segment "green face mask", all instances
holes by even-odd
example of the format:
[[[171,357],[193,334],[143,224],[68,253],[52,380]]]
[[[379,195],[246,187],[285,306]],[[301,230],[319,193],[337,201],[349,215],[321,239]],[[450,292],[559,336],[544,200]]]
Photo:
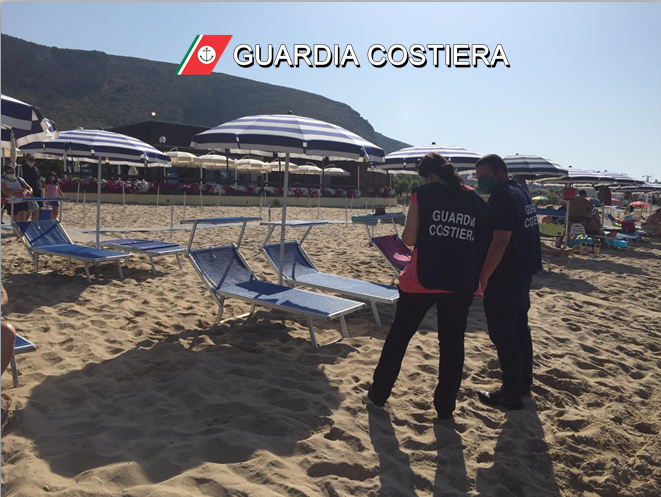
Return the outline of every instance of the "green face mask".
[[[482,177],[478,179],[478,187],[481,193],[489,195],[496,189],[496,185],[493,175],[488,177]]]

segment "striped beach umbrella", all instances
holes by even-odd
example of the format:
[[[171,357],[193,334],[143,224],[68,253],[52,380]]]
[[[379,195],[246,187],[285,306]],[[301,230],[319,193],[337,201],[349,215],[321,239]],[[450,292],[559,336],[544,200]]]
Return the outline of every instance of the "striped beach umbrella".
[[[449,160],[454,166],[457,171],[465,171],[474,169],[474,165],[483,155],[464,148],[452,146],[440,146],[433,144],[428,146],[408,147],[391,153],[385,156],[385,164],[379,164],[374,167],[379,169],[390,170],[415,170],[416,163],[428,153],[437,153]]]
[[[97,196],[96,245],[99,249],[100,225],[100,209],[102,168],[103,164],[129,165],[170,167],[170,157],[150,145],[139,140],[122,134],[101,130],[90,130],[79,129],[60,133],[58,138],[50,140],[36,141],[22,147],[23,153],[31,153],[38,157],[59,159],[64,156],[91,162],[98,161]]]
[[[284,259],[284,250],[290,158],[290,154],[300,154],[312,159],[337,158],[368,162],[382,162],[385,155],[383,149],[366,140],[358,135],[336,125],[310,118],[289,114],[284,115],[269,115],[247,116],[228,122],[194,136],[191,147],[224,151],[239,149],[246,153],[258,154],[263,156],[273,154],[274,158],[281,157],[284,153],[285,161],[281,234],[279,283],[283,284],[282,271]]]
[[[531,155],[517,155],[519,154],[502,157],[507,166],[510,175],[515,176],[523,176],[527,179],[558,178],[566,178],[568,174],[567,170],[556,163],[542,157]]]
[[[44,117],[36,107],[3,94],[1,97],[1,115],[0,119],[1,125],[1,146],[4,159],[5,149],[9,150],[12,164],[16,164],[17,150],[18,148],[33,141],[48,139],[57,138],[57,133],[52,122]]]
[[[644,184],[645,182],[641,180],[637,180],[633,178],[626,174],[609,172],[605,172],[601,174],[603,174],[614,179],[616,185],[631,186],[639,186]]]

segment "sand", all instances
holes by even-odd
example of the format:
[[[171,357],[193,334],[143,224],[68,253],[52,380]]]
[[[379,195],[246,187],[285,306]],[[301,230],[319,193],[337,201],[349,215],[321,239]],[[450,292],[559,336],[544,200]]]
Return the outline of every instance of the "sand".
[[[93,284],[86,283],[81,264],[68,271],[63,260],[45,258],[43,268],[54,273],[35,275],[25,249],[10,234],[2,232],[2,279],[11,300],[3,315],[40,348],[18,358],[22,386],[14,390],[9,370],[3,377],[2,494],[8,496],[220,496],[443,496],[447,495],[540,496],[659,496],[661,485],[660,390],[661,346],[661,244],[645,244],[628,251],[607,251],[603,257],[577,256],[552,264],[552,271],[534,277],[530,317],[535,349],[535,386],[524,411],[505,412],[479,404],[474,391],[496,385],[500,374],[495,350],[488,337],[481,301],[472,305],[466,337],[466,365],[454,421],[436,422],[431,400],[439,364],[435,311],[430,312],[410,346],[399,380],[385,412],[373,412],[361,404],[361,393],[369,385],[388,327],[376,327],[368,309],[347,318],[351,338],[313,350],[305,323],[280,312],[259,309],[253,318],[214,326],[216,306],[186,259],[180,271],[173,256],[155,260],[159,274],[150,273],[147,258],[136,256],[124,265],[126,280],[119,281],[115,266],[107,264],[92,272]],[[392,270],[373,248],[368,247],[364,226],[333,225],[314,229],[304,245],[321,270],[388,284]],[[169,225],[169,208],[103,205],[103,227]],[[258,249],[267,229],[249,226],[241,249],[259,277],[276,282],[276,275]],[[258,208],[187,208],[187,217],[257,215]],[[239,228],[201,230],[197,246],[228,243],[238,236]],[[340,338],[339,321],[316,324],[320,343]],[[65,210],[65,227],[82,228],[82,205],[70,205]],[[248,305],[229,300],[225,316],[235,316],[250,310]],[[289,219],[316,218],[316,209],[292,208]],[[344,220],[344,210],[321,209],[322,218]],[[379,306],[384,324],[389,325],[395,308]],[[172,240],[184,244],[188,233],[176,231]],[[151,239],[171,240],[169,233],[153,233]],[[88,228],[92,227],[92,210],[88,209]]]

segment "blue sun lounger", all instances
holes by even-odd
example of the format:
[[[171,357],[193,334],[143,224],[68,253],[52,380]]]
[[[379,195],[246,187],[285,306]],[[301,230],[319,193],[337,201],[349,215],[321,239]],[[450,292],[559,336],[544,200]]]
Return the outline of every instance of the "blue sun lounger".
[[[240,252],[239,248],[247,222],[259,218],[216,218],[218,219],[188,220],[181,223],[194,223],[188,247],[187,257],[211,293],[219,308],[216,322],[220,323],[225,299],[232,298],[252,304],[250,313],[238,317],[252,316],[256,306],[260,306],[283,311],[306,318],[313,347],[318,348],[313,319],[331,320],[339,318],[344,337],[349,337],[345,319],[346,315],[364,308],[364,303],[292,288],[287,286],[269,283],[258,279]],[[219,224],[243,223],[243,227],[238,242],[223,246],[191,250],[197,222]]]
[[[21,336],[17,334],[15,344],[14,355],[11,360],[11,364],[13,383],[14,387],[17,388],[20,386],[18,371],[16,363],[15,356],[18,355],[34,351],[37,349],[35,345],[27,340]]]
[[[287,221],[286,225],[290,227],[309,227],[300,241],[285,242],[283,274],[288,285],[293,286],[297,285],[324,291],[334,292],[352,299],[370,302],[376,324],[381,327],[381,322],[376,303],[395,304],[399,297],[398,289],[392,286],[339,276],[319,271],[301,245],[314,226],[329,224],[323,221]],[[263,251],[267,259],[276,271],[280,270],[280,243],[267,244],[276,226],[280,225],[280,222],[265,222],[261,225],[269,226],[268,234],[262,246]]]
[[[123,280],[121,260],[133,257],[131,254],[92,248],[73,243],[57,220],[46,220],[42,221],[26,221],[13,223],[18,236],[22,241],[35,265],[35,273],[39,268],[39,255],[45,255],[62,257],[68,259],[70,265],[72,259],[83,261],[87,281],[91,283],[91,279],[88,266],[89,263],[116,262],[120,276]]]
[[[117,240],[101,241],[101,246],[147,255],[152,269],[152,273],[156,274],[156,270],[153,258],[157,256],[175,255],[180,269],[182,269],[180,254],[186,253],[186,248],[175,243],[138,239],[115,239]]]

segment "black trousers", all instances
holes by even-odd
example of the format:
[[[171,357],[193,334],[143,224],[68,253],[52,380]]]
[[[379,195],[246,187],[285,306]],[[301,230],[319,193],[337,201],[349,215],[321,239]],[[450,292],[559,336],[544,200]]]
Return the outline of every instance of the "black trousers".
[[[407,293],[400,290],[395,317],[384,345],[378,365],[374,373],[373,383],[370,389],[370,397],[375,404],[382,405],[387,401],[401,368],[401,364],[408,345],[429,309],[435,304],[438,312],[438,337],[440,346],[439,381],[434,397],[434,404],[439,415],[449,415],[455,410],[456,398],[461,383],[464,359],[464,337],[469,309],[473,300],[473,295],[444,293],[437,294],[415,293]]]
[[[507,396],[519,397],[529,390],[532,381],[533,359],[533,349],[530,329],[528,325],[528,312],[530,308],[530,288],[533,276],[519,276],[513,278],[490,280],[484,295],[484,307],[490,338],[496,347],[502,372],[503,391]]]

